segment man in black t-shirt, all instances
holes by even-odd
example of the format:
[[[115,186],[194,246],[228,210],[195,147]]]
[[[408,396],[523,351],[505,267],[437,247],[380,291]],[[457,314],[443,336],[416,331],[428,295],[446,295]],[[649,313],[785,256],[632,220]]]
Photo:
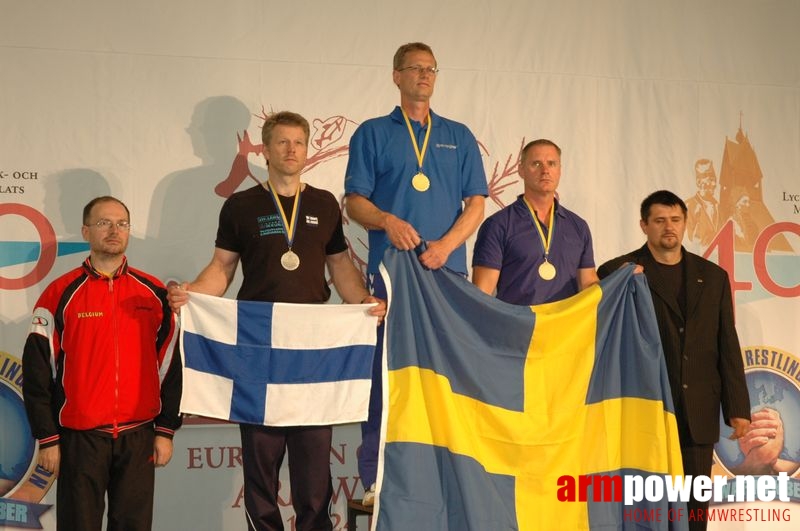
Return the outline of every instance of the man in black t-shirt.
[[[306,162],[309,134],[309,124],[300,114],[281,112],[268,117],[261,131],[269,173],[268,182],[234,194],[226,200],[221,210],[214,254],[210,263],[192,283],[172,284],[169,289],[170,306],[177,311],[188,299],[190,291],[220,296],[224,294],[232,280],[238,264],[242,264],[243,282],[236,299],[256,301],[300,303],[325,303],[331,294],[325,275],[326,264],[339,294],[346,303],[379,303],[368,313],[382,318],[386,310],[385,302],[370,296],[358,271],[349,258],[342,228],[342,218],[338,203],[331,193],[300,182],[300,176]],[[283,530],[278,501],[279,472],[285,452],[288,447],[291,490],[297,529],[327,531],[332,529],[328,508],[332,494],[329,454],[332,435],[331,426],[274,427],[241,424],[245,506],[248,529],[258,531]]]

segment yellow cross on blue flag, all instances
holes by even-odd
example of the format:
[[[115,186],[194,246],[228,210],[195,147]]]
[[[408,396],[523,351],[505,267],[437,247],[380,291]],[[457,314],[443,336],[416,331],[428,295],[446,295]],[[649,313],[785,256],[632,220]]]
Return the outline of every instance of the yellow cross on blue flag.
[[[668,522],[670,506],[666,500],[621,500],[620,492],[623,476],[660,477],[683,474],[675,419],[657,325],[644,275],[634,275],[630,266],[568,300],[530,307],[509,305],[484,294],[458,274],[424,269],[413,253],[388,250],[382,268],[390,303],[385,336],[384,410],[374,530],[543,531],[557,529],[681,529],[686,522]]]

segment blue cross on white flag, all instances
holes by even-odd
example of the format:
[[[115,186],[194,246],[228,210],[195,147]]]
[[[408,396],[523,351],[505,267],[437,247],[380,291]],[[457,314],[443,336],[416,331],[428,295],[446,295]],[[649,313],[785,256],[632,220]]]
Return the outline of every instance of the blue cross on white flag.
[[[183,362],[183,381],[182,412],[243,423],[279,426],[324,425],[363,421],[367,416],[376,333],[377,318],[366,313],[371,305],[298,304],[239,301],[192,293],[189,303],[182,308],[181,351]]]

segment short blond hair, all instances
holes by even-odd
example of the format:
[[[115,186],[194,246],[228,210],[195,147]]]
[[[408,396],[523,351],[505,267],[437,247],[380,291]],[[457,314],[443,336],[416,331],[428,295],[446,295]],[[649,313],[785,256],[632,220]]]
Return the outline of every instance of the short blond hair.
[[[310,129],[308,121],[300,114],[288,111],[281,111],[267,116],[262,127],[262,141],[265,146],[269,143],[273,129],[278,125],[296,126],[302,128],[305,134],[307,145],[309,141]]]
[[[520,160],[524,162],[526,154],[529,150],[535,146],[550,146],[556,149],[559,157],[561,157],[562,152],[560,147],[554,142],[548,139],[539,139],[529,142],[521,151],[520,156]]]
[[[393,59],[393,69],[396,70],[403,68],[403,62],[406,54],[410,52],[417,51],[427,52],[428,53],[435,58],[434,54],[430,46],[421,42],[413,42],[402,45],[398,48]]]

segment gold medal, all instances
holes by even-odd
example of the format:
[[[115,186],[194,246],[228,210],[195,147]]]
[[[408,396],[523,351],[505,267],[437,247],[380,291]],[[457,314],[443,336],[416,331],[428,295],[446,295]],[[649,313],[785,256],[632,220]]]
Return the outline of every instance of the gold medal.
[[[546,261],[539,266],[538,271],[539,275],[542,279],[547,281],[551,280],[555,278],[557,272],[555,267],[550,262]]]
[[[421,150],[420,149],[408,116],[405,111],[401,108],[402,113],[410,136],[411,142],[415,152],[418,163],[418,173],[411,179],[411,184],[414,189],[419,192],[426,192],[430,187],[430,180],[422,171],[423,163],[431,133],[432,127],[430,112],[427,115],[427,129]]]
[[[430,187],[430,180],[426,175],[419,171],[412,179],[411,183],[413,188],[419,192],[423,192],[427,191]]]
[[[288,271],[293,271],[297,269],[300,265],[300,261],[299,256],[290,249],[282,255],[280,261],[283,268]]]

